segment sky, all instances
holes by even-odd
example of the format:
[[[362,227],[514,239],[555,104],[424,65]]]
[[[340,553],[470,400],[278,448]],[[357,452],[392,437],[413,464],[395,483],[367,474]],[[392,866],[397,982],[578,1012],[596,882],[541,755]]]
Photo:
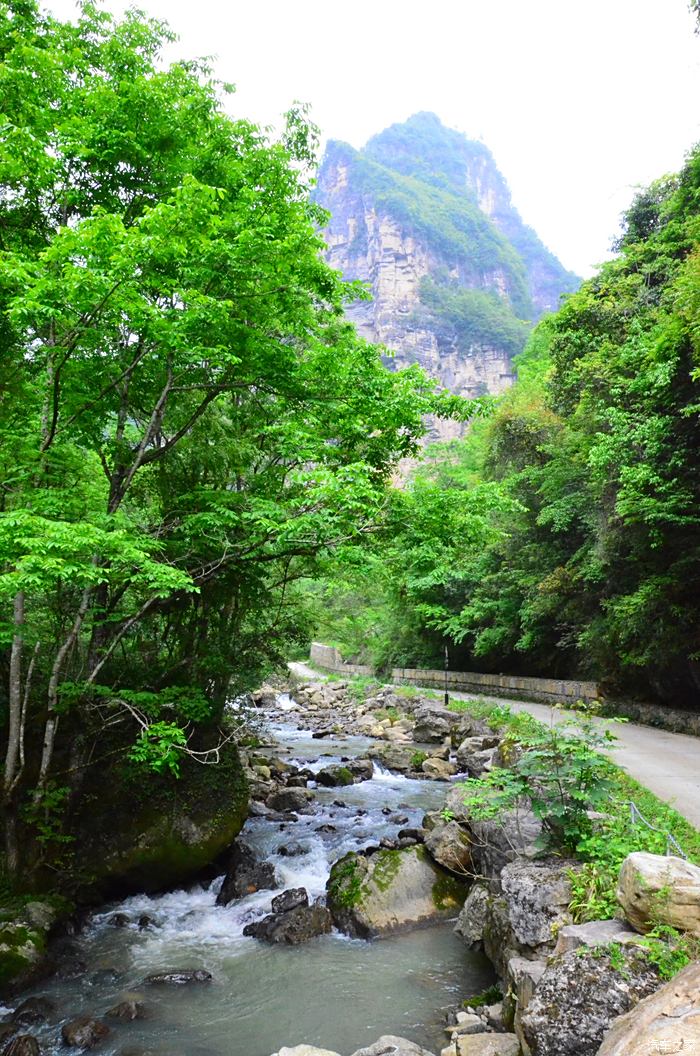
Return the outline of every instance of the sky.
[[[235,83],[238,91],[225,105],[236,116],[273,126],[294,100],[306,101],[325,138],[342,139],[359,148],[372,134],[421,110],[434,111],[446,125],[486,142],[510,186],[514,203],[524,218],[568,268],[587,276],[608,254],[622,214],[638,187],[679,168],[688,150],[700,140],[700,42],[685,0],[402,0],[353,0],[345,5],[326,0],[141,0],[137,4],[154,16],[167,19],[180,38],[167,57],[212,56],[217,76]],[[43,0],[59,18],[72,18],[76,9],[72,0]],[[123,0],[104,0],[106,8],[118,14],[129,4]]]

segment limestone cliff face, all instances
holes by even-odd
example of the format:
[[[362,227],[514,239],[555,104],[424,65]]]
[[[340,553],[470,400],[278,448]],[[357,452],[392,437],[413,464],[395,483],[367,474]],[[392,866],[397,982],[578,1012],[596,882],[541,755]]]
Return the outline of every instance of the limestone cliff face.
[[[513,357],[522,348],[531,322],[545,311],[556,308],[560,293],[575,288],[577,282],[526,227],[511,204],[507,185],[485,147],[443,127],[434,115],[417,115],[403,125],[394,126],[373,139],[361,153],[344,144],[330,142],[320,171],[317,199],[332,214],[325,233],[328,261],[347,278],[367,283],[372,300],[355,302],[347,312],[364,338],[385,345],[393,354],[388,364],[399,367],[416,361],[453,391],[469,396],[501,392],[513,379]],[[456,435],[455,423],[434,423],[435,439]]]

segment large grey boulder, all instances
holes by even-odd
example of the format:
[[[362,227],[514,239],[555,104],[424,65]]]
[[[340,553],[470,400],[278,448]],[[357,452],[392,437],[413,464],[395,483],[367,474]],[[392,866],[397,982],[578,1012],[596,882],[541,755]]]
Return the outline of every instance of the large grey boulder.
[[[248,925],[244,929],[243,934],[257,938],[270,944],[298,945],[318,936],[330,933],[332,926],[331,914],[325,906],[315,904],[311,906],[300,905],[286,912],[268,915],[261,921]]]
[[[284,1047],[272,1056],[341,1056],[337,1052],[304,1044],[291,1047]]]
[[[618,883],[617,896],[626,918],[633,927],[642,932],[648,931],[657,923],[664,923],[700,938],[700,868],[678,857],[657,855],[641,852],[636,852],[627,856],[621,866]]]
[[[383,1035],[374,1044],[356,1051],[352,1056],[433,1056],[433,1054],[424,1049],[419,1045],[401,1037],[390,1035]]]
[[[533,858],[541,852],[542,836],[542,824],[534,814],[528,801],[524,802],[514,809],[501,812],[497,818],[478,820],[472,817],[469,806],[465,802],[465,791],[463,785],[457,784],[447,794],[445,808],[450,817],[467,831],[471,841],[474,872],[486,878],[497,878],[504,866],[518,858]]]
[[[309,802],[315,797],[313,791],[305,788],[292,788],[283,789],[270,795],[266,801],[266,805],[272,810],[282,812],[310,813],[314,811]]]
[[[425,845],[432,858],[439,864],[458,875],[465,876],[471,874],[471,847],[469,837],[459,824],[453,821],[436,826],[424,836]]]
[[[615,1018],[628,1012],[641,1000],[659,988],[658,972],[641,953],[629,947],[615,948],[614,956],[599,949],[588,952],[573,951],[552,959],[538,984],[521,1021],[524,1038],[533,1056],[594,1056],[605,1034]]]
[[[515,1034],[497,1033],[480,1033],[463,1036],[456,1039],[456,1056],[520,1056],[520,1044]]]
[[[455,926],[454,930],[470,948],[477,947],[483,940],[484,927],[487,915],[490,898],[487,887],[483,884],[475,883],[470,889]]]
[[[567,874],[571,869],[576,867],[574,862],[555,859],[544,861],[516,861],[505,866],[501,873],[501,888],[507,904],[507,911],[512,933],[518,946],[530,948],[539,955],[547,948],[553,949],[556,941],[556,927],[572,922],[568,907],[571,897],[571,883]]]
[[[504,1001],[504,1018],[508,1023],[512,1022],[513,1029],[520,1042],[524,1052],[529,1051],[522,1030],[522,1019],[535,992],[538,984],[546,970],[547,964],[545,960],[531,960],[518,956],[512,958],[507,962],[506,977],[506,997]]]
[[[592,921],[581,924],[567,924],[557,932],[557,940],[554,952],[555,956],[583,946],[590,947],[595,947],[607,945],[611,943],[639,945],[641,940],[639,934],[628,927],[624,921],[617,919]]]
[[[226,874],[216,900],[217,905],[226,905],[234,899],[241,898],[260,890],[270,890],[276,886],[275,870],[272,864],[258,860],[250,846],[241,840],[236,840],[229,855]]]
[[[441,743],[450,736],[452,726],[456,724],[456,716],[447,717],[434,708],[426,707],[416,711],[416,720],[413,730],[413,738],[416,743]]]
[[[460,744],[456,753],[456,761],[460,772],[467,773],[469,777],[479,777],[490,768],[498,741],[497,736],[478,735],[465,738]]]
[[[336,925],[342,931],[354,937],[369,938],[411,929],[454,917],[461,906],[466,889],[459,881],[433,862],[423,845],[416,845],[404,849],[382,850],[371,855],[350,853],[333,865],[327,887],[328,905]]]
[[[639,1056],[663,1053],[679,1053],[683,1056],[692,1056],[700,1051],[700,962],[689,965],[655,993],[641,1001],[632,1011],[617,1019],[606,1034],[597,1056]]]

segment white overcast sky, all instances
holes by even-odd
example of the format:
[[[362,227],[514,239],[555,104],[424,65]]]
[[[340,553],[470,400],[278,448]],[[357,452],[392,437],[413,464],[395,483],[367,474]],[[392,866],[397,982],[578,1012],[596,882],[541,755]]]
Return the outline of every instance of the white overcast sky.
[[[375,0],[293,0],[142,0],[136,5],[168,21],[181,38],[172,56],[214,56],[217,75],[236,84],[238,93],[226,104],[233,114],[272,125],[294,100],[308,101],[325,138],[340,138],[358,147],[377,131],[420,110],[433,110],[444,123],[488,144],[510,185],[514,202],[523,216],[568,267],[584,275],[606,256],[620,216],[638,186],[681,166],[685,153],[700,140],[700,42],[685,0]],[[43,0],[59,18],[73,17],[73,0]],[[121,0],[106,0],[106,7],[118,14],[128,5]]]

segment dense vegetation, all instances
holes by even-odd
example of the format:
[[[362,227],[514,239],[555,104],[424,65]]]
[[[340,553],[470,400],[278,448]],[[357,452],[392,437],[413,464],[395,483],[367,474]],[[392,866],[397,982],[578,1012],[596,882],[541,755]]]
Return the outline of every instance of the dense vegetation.
[[[300,111],[291,111],[283,140],[273,143],[252,124],[227,117],[206,66],[191,61],[164,66],[158,55],[170,36],[165,26],[132,12],[119,22],[86,3],[76,26],[45,17],[31,0],[0,4],[2,135],[0,149],[0,399],[0,716],[6,740],[3,786],[8,870],[15,871],[29,832],[72,799],[84,784],[86,769],[115,754],[167,774],[186,753],[210,759],[195,732],[219,725],[225,702],[283,659],[309,627],[294,584],[313,573],[319,556],[370,531],[383,504],[385,483],[398,459],[414,452],[425,412],[467,414],[471,407],[434,389],[417,369],[392,374],[343,319],[343,303],[358,294],[320,259],[322,213],[308,198],[315,132]]]
[[[627,214],[616,257],[536,329],[519,361],[519,382],[499,403],[491,422],[480,424],[466,441],[434,449],[408,487],[392,496],[384,539],[367,560],[350,553],[328,588],[320,623],[322,632],[350,653],[380,664],[435,662],[449,643],[454,666],[598,678],[612,693],[634,692],[697,707],[700,651],[700,426],[700,151],[693,152],[679,177],[663,179],[639,195]],[[364,612],[358,634],[347,615],[360,609]]]

